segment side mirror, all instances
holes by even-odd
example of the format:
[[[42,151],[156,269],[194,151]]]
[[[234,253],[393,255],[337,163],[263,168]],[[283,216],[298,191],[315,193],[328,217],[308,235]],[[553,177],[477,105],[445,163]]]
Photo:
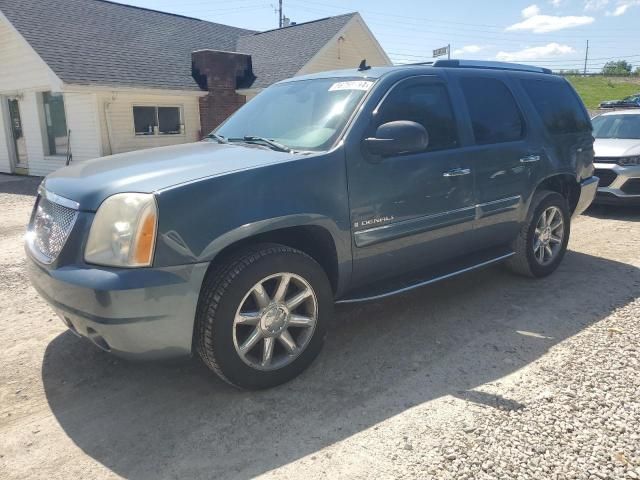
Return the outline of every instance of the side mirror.
[[[421,124],[410,121],[393,121],[380,125],[377,129],[375,138],[367,138],[363,141],[369,153],[385,157],[401,154],[414,153],[426,150],[429,140],[428,132]]]

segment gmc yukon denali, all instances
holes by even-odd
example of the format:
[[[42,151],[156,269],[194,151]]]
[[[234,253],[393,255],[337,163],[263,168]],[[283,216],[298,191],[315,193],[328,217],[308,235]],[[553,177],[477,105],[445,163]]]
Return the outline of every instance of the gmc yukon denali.
[[[548,276],[560,265],[568,244],[571,218],[584,211],[594,198],[599,180],[593,176],[593,139],[590,119],[578,96],[566,81],[544,69],[524,65],[450,60],[428,65],[376,68],[366,67],[292,78],[265,89],[201,142],[114,155],[68,166],[43,179],[25,239],[31,282],[73,333],[87,338],[102,349],[129,358],[155,359],[197,354],[207,366],[231,384],[247,389],[268,388],[289,380],[305,369],[320,352],[334,304],[379,299],[500,261],[517,273],[532,277]]]

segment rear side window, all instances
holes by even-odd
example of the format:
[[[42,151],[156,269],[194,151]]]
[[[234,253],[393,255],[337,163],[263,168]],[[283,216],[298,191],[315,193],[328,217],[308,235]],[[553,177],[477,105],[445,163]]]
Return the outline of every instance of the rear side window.
[[[461,78],[461,86],[464,94],[471,119],[476,144],[487,144],[514,141],[523,137],[524,127],[520,111],[510,91],[502,81],[491,78],[475,77]]]
[[[446,87],[442,84],[418,79],[409,79],[397,85],[389,94],[380,107],[376,124],[378,126],[384,123],[401,120],[417,122],[423,125],[429,134],[429,142],[427,150],[432,151],[457,147],[458,141],[456,123]]]
[[[522,85],[548,130],[552,134],[565,134],[591,130],[591,124],[576,95],[568,84],[562,82],[539,80],[523,80]]]

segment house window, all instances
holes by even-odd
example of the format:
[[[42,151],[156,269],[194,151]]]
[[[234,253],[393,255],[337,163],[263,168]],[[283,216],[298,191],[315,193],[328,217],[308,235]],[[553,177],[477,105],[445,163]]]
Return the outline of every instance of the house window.
[[[133,112],[135,135],[174,135],[184,133],[184,127],[182,121],[182,110],[180,107],[168,106],[133,106]]]
[[[68,132],[64,104],[63,93],[43,92],[41,95],[44,118],[46,129],[47,150],[48,155],[66,155],[68,151]]]

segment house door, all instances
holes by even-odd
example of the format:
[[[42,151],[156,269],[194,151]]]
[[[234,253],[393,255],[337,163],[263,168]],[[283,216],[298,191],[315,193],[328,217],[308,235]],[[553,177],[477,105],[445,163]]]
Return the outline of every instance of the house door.
[[[18,174],[22,170],[26,170],[28,166],[28,159],[26,147],[26,143],[23,131],[23,126],[20,113],[19,102],[17,99],[9,99],[8,102],[10,125],[10,129],[13,141],[13,147],[14,166]]]

